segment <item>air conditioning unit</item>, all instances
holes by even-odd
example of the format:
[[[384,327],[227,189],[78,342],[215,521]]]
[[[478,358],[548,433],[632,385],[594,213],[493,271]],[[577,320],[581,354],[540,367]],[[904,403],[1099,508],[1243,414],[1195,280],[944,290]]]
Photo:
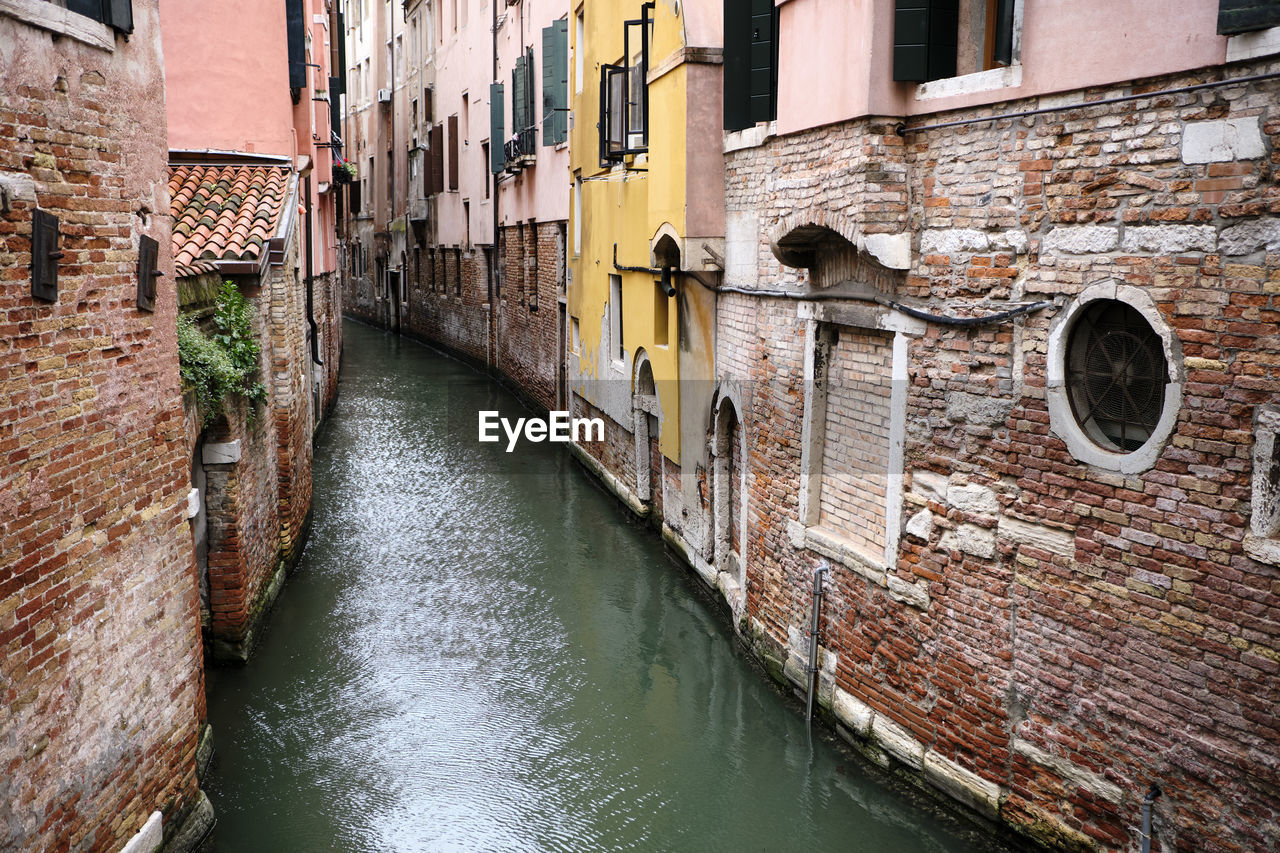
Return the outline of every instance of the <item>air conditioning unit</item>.
[[[379,89],[377,95],[377,99],[379,103],[390,103],[392,96],[392,89]]]

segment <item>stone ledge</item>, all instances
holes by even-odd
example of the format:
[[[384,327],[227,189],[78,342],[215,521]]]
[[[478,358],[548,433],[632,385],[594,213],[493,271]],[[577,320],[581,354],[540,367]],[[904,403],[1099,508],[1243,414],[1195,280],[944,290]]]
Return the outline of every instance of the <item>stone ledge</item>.
[[[1049,753],[1023,739],[1015,737],[1012,743],[1013,751],[1058,775],[1064,782],[1073,783],[1096,797],[1118,804],[1123,800],[1123,791],[1119,786],[1090,771],[1077,766],[1069,760]]]
[[[155,811],[149,817],[142,827],[121,850],[120,853],[154,853],[160,849],[163,843],[163,817],[160,811]]]
[[[571,452],[577,459],[603,482],[606,487],[634,513],[639,517],[644,518],[649,515],[650,508],[633,492],[614,475],[606,469],[577,443],[570,443],[569,448]]]

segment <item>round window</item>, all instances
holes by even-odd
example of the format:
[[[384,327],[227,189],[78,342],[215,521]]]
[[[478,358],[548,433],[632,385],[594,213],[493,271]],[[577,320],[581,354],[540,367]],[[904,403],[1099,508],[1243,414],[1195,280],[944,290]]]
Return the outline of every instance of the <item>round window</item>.
[[[1107,450],[1125,453],[1139,449],[1151,438],[1163,412],[1168,375],[1162,340],[1139,312],[1127,304],[1112,300],[1099,300],[1089,304],[1077,317],[1068,335],[1066,381],[1072,411],[1077,422],[1092,441]]]
[[[1106,280],[1086,287],[1054,320],[1049,331],[1046,371],[1046,395],[1052,432],[1063,440],[1076,460],[1123,473],[1137,473],[1153,467],[1174,429],[1181,402],[1183,368],[1180,341],[1167,324],[1149,293],[1138,287]]]

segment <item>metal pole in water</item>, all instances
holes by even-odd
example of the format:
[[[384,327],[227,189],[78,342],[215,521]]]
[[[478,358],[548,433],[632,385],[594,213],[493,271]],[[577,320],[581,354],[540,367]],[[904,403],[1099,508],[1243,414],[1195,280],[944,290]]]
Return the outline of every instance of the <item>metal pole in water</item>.
[[[1143,801],[1142,806],[1141,847],[1141,853],[1151,853],[1152,809],[1154,802],[1160,797],[1162,792],[1157,785],[1152,784]]]
[[[816,689],[818,668],[817,664],[820,609],[822,594],[822,575],[829,570],[829,565],[824,561],[814,569],[813,583],[811,623],[809,634],[808,686],[806,708],[806,724],[811,722],[814,697]]]

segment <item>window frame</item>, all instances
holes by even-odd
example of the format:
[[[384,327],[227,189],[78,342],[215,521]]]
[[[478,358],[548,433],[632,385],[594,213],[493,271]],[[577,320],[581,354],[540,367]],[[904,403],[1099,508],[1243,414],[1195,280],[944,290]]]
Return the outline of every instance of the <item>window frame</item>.
[[[623,54],[619,64],[605,63],[601,65],[599,123],[600,163],[603,168],[622,161],[631,156],[647,153],[649,146],[649,96],[647,78],[650,65],[650,32],[654,23],[649,13],[655,4],[648,2],[641,5],[641,18],[624,21]],[[639,26],[640,40],[639,62],[632,65],[631,29]],[[639,128],[633,128],[634,110],[639,107]],[[621,78],[620,91],[614,92],[612,87],[616,78]],[[620,139],[613,136],[618,118]],[[632,100],[633,90],[640,96],[638,102]],[[615,108],[621,110],[621,117],[615,115]],[[614,103],[615,95],[619,96],[619,104]],[[633,80],[633,74],[639,79],[638,83]]]

